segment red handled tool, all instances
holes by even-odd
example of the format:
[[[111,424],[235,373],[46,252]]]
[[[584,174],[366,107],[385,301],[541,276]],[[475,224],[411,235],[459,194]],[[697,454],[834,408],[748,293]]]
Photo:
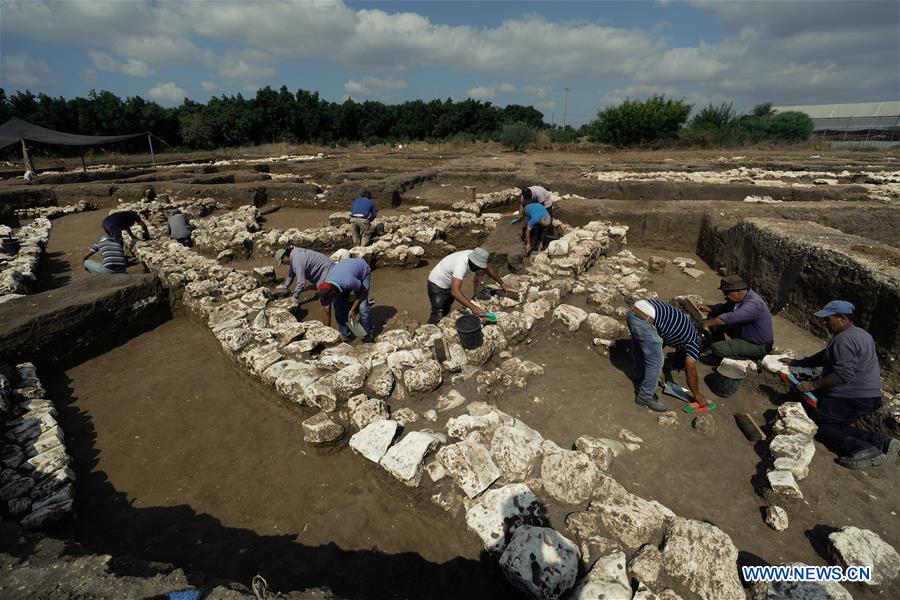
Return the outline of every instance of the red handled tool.
[[[796,389],[800,382],[794,375],[788,372],[781,372],[781,379]],[[810,392],[801,392],[802,399],[810,406],[817,409],[817,398]]]

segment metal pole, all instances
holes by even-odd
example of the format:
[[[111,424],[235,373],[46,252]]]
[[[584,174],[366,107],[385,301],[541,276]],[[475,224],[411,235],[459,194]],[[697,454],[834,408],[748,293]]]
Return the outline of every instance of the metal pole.
[[[568,95],[570,91],[570,88],[566,87],[564,89],[566,93],[565,92],[564,106],[563,129],[565,129],[567,122],[567,107]]]
[[[155,157],[152,141],[152,137],[150,133],[147,134],[147,135],[153,166],[156,166]]]
[[[81,151],[81,159],[83,171],[83,173],[86,173],[86,169],[85,156],[84,148],[82,146]]]

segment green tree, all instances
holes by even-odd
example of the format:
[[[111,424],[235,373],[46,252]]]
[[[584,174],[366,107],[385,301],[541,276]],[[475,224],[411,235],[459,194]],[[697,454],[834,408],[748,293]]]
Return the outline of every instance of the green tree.
[[[797,111],[788,111],[775,114],[771,119],[769,127],[769,136],[775,140],[787,142],[794,142],[805,141],[812,135],[814,128],[814,124],[811,118],[805,113]]]
[[[524,152],[530,144],[534,142],[537,136],[537,130],[526,123],[522,122],[506,123],[501,129],[497,138],[500,143],[505,147],[517,152]]]
[[[619,105],[610,107],[598,112],[598,117],[591,125],[590,138],[594,141],[621,146],[643,145],[676,138],[680,129],[685,122],[691,110],[691,106],[682,100],[667,99],[660,94],[644,101],[626,100]]]

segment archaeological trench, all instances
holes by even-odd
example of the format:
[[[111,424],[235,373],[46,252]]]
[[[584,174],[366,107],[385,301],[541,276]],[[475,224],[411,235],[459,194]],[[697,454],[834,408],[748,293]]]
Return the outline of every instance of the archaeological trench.
[[[900,596],[900,476],[895,464],[860,471],[843,470],[813,437],[817,429],[779,377],[776,357],[750,366],[740,391],[703,416],[686,415],[677,399],[663,396],[670,411],[659,415],[634,404],[625,310],[640,298],[718,300],[719,274],[740,274],[764,297],[776,316],[776,355],[804,356],[820,349],[827,338],[810,314],[831,298],[850,300],[877,345],[884,383],[885,406],[862,425],[900,436],[900,174],[895,153],[793,151],[722,153],[506,153],[491,148],[418,145],[401,149],[341,150],[276,157],[173,156],[158,164],[135,161],[45,171],[28,187],[12,164],[0,173],[0,385],[3,443],[0,483],[0,595],[4,598],[148,598],[197,589],[203,598],[563,598],[582,599],[895,598]],[[375,344],[343,343],[337,331],[323,325],[309,291],[297,301],[275,292],[287,268],[273,263],[274,250],[291,245],[313,248],[338,260],[362,256],[373,268]],[[485,246],[512,293],[482,300],[498,317],[478,349],[463,350],[451,316],[427,326],[426,277],[447,252]],[[82,254],[99,238],[102,217],[117,210],[137,210],[151,228],[126,275],[90,276],[81,267]],[[545,253],[525,257],[512,218],[520,185],[543,184],[558,196],[557,238]],[[742,565],[871,565],[869,583],[752,583],[742,580]],[[348,203],[365,188],[372,191],[381,211],[372,245],[351,249]],[[165,239],[165,219],[178,207],[195,225],[193,249]],[[748,442],[734,421],[746,412],[761,426],[766,439]]]

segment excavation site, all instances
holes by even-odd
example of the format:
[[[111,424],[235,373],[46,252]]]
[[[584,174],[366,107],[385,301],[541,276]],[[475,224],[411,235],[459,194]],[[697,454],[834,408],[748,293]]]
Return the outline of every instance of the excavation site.
[[[0,596],[7,598],[263,598],[350,599],[453,598],[690,599],[694,600],[900,598],[900,467],[900,156],[896,150],[788,149],[512,152],[493,144],[419,144],[328,149],[275,155],[259,150],[124,157],[84,165],[76,158],[25,183],[15,165],[0,167],[0,394],[3,440],[0,479]],[[847,320],[871,336],[882,389],[880,407],[851,425],[872,441],[873,454],[842,456],[826,444],[811,382],[836,375],[788,362],[819,353]],[[771,313],[774,336],[755,357],[717,356],[713,307],[735,291],[760,298]],[[752,582],[747,566],[868,567],[860,581]],[[683,319],[700,341],[698,356],[668,343],[664,319]],[[109,272],[107,248],[119,236],[128,261],[121,272]],[[634,334],[642,330],[666,343],[658,365]],[[548,190],[544,204],[523,202],[530,185]],[[108,217],[133,213],[139,219],[111,232]],[[329,264],[320,279],[304,256]],[[378,214],[358,213],[370,199]]]

